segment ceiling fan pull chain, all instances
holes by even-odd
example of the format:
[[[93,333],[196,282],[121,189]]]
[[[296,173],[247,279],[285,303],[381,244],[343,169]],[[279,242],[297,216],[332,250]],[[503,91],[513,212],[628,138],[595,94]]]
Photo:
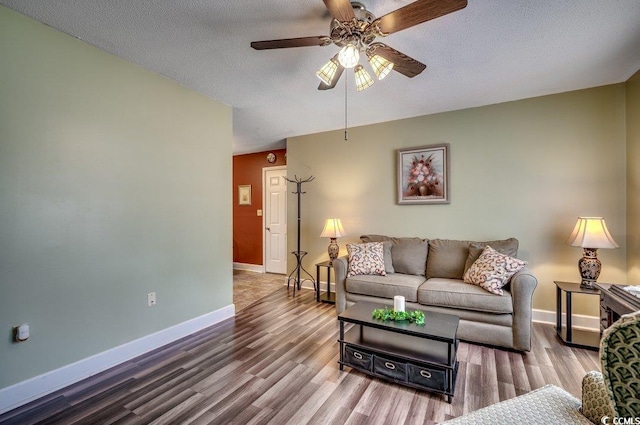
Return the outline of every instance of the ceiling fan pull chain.
[[[345,86],[345,121],[344,140],[348,142],[348,136],[347,117],[347,99],[348,95],[347,94],[348,92],[347,87],[348,73],[345,73],[345,80],[344,78]]]

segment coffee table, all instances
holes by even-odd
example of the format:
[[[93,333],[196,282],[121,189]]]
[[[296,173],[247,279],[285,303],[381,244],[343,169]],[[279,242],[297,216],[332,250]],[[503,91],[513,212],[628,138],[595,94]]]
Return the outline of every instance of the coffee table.
[[[340,334],[339,340],[340,348],[340,370],[347,366],[370,375],[415,388],[443,394],[447,396],[447,401],[451,403],[454,392],[458,368],[457,353],[458,345],[457,332],[459,317],[452,315],[425,311],[425,325],[418,325],[408,322],[383,321],[372,318],[373,309],[386,307],[380,304],[360,301],[339,314]],[[345,333],[345,323],[351,323],[355,325]]]

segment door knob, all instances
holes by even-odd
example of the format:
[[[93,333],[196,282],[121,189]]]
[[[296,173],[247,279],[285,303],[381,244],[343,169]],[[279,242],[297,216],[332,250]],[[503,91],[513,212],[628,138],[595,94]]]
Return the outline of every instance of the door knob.
[[[267,229],[265,230],[270,231],[270,228],[268,227],[265,228]]]

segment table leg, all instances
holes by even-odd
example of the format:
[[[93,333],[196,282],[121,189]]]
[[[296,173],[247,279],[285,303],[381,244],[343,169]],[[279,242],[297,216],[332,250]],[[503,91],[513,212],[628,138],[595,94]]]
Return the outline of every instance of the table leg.
[[[327,300],[328,300],[332,299],[330,297],[331,292],[330,287],[331,278],[330,280],[330,268],[327,268]]]
[[[567,325],[566,334],[566,341],[568,342],[572,342],[572,309],[571,292],[567,292],[566,295],[566,327]]]
[[[320,289],[319,285],[320,281],[320,266],[317,265],[316,268],[316,283],[315,287],[316,291],[316,301],[319,302],[320,302]]]
[[[345,369],[343,364],[344,358],[344,352],[343,354],[344,348],[344,322],[340,320],[340,339],[339,343],[340,351],[339,357],[340,355],[340,363],[339,368],[341,371]]]
[[[557,286],[556,289],[556,331],[559,336],[561,334],[562,326],[562,313],[561,308],[562,310],[561,290],[559,286]]]

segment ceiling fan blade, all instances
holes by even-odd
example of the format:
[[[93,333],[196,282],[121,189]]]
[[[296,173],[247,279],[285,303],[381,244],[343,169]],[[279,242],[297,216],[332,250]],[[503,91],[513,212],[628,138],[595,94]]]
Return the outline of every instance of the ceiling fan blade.
[[[356,17],[353,11],[353,7],[349,0],[324,0],[325,5],[332,16],[337,20],[343,22],[350,21]]]
[[[412,78],[420,74],[426,67],[426,65],[392,48],[382,43],[377,42],[371,44],[367,49],[367,54],[376,54],[394,63],[393,70],[398,72],[410,78]]]
[[[251,42],[251,47],[257,50],[275,49],[284,48],[316,46],[324,46],[332,43],[331,39],[326,36],[309,36],[311,37],[306,37],[283,39],[273,40],[257,41]]]
[[[342,74],[345,68],[340,65],[339,65],[336,71],[336,73],[330,85],[328,85],[323,82],[322,81],[318,87],[318,90],[326,90],[333,89],[336,85]]]
[[[422,23],[456,11],[467,7],[467,0],[418,0],[381,17],[372,23],[372,25],[377,23],[379,29],[383,35],[394,33]]]

